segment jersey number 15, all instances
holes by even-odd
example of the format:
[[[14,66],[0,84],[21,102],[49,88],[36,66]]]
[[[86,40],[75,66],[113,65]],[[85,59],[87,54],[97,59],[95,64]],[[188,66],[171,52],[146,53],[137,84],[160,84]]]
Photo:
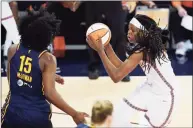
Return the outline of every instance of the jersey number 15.
[[[24,56],[20,56],[20,60],[21,60],[19,71],[21,72],[30,73],[32,69],[32,58],[28,57],[27,57],[23,55]]]

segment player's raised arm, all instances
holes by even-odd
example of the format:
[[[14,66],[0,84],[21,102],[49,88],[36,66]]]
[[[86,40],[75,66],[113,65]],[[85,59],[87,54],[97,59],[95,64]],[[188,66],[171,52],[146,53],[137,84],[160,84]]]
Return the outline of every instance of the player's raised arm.
[[[118,68],[119,67],[120,67],[123,62],[120,60],[114,51],[110,43],[109,44],[108,43],[106,47],[105,45],[105,51],[109,59],[114,66]]]
[[[99,54],[99,55],[108,74],[115,83],[119,82],[121,80],[136,68],[136,67],[140,62],[142,60],[143,54],[141,53],[136,53],[132,55],[119,66],[121,67],[116,68],[109,60],[104,52],[105,51],[101,51],[97,53]]]
[[[54,56],[48,53],[46,53],[41,57],[40,62],[40,63],[44,63],[43,71],[42,73],[44,89],[44,94],[48,100],[49,101],[57,107],[63,111],[71,116],[77,124],[83,122],[84,122],[85,113],[80,113],[78,112],[65,102],[57,91],[55,87],[55,82],[56,64],[56,60]]]
[[[98,52],[99,55],[108,74],[115,83],[119,82],[121,80],[129,73],[135,69],[138,64],[139,64],[143,57],[143,53],[142,52],[136,53],[135,53],[128,58],[130,59],[128,59],[124,62],[118,67],[117,67],[110,61],[105,53],[102,42],[100,36],[98,41],[95,40],[90,36],[89,35],[87,40],[89,45]]]

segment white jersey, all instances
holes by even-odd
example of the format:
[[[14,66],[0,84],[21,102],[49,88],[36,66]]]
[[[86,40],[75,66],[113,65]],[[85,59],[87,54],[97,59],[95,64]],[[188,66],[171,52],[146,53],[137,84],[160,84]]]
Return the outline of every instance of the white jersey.
[[[4,56],[7,56],[8,52],[8,49],[11,45],[13,41],[14,44],[18,44],[20,41],[20,37],[17,26],[15,19],[14,19],[12,11],[9,5],[9,2],[3,1],[2,2],[2,13],[1,22],[2,24],[5,28],[7,33],[6,34],[6,38],[4,48]]]
[[[114,106],[113,119],[112,123],[112,127],[132,127],[131,123],[130,125],[128,121],[128,120],[132,120],[132,118],[136,113],[136,111],[140,111],[143,112],[142,118],[141,116],[140,123],[138,124],[143,124],[147,126],[148,127],[160,128],[165,127],[170,123],[178,102],[178,86],[176,80],[175,75],[172,68],[171,63],[168,58],[167,62],[161,60],[160,64],[157,59],[156,62],[156,66],[151,66],[149,72],[143,68],[142,68],[144,71],[147,77],[146,81],[140,85],[137,86],[135,90],[126,97],[123,98],[120,102],[120,103]],[[144,118],[144,112],[146,120],[143,120]],[[140,65],[144,62],[142,61]],[[169,57],[166,54],[167,58]]]
[[[147,77],[147,81],[146,79],[147,84],[153,92],[153,93],[160,94],[169,94],[171,90],[172,90],[178,86],[176,80],[175,75],[173,69],[171,65],[171,61],[168,59],[164,61],[165,60],[160,59],[160,63],[159,63],[157,59],[156,60],[156,66],[151,66],[149,72],[143,68],[142,68]],[[168,58],[168,55],[165,56]],[[143,60],[141,63],[142,64]],[[160,64],[161,63],[161,66]]]
[[[2,19],[9,17],[13,15],[11,9],[9,5],[9,2],[5,1],[2,1]]]

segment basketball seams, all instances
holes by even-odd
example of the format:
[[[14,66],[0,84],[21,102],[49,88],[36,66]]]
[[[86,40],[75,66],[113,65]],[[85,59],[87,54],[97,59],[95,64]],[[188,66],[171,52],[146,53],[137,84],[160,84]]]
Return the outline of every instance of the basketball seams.
[[[109,34],[109,36],[107,40],[104,44],[104,45],[108,44],[111,38],[111,35],[110,30],[107,30],[104,35],[101,36],[101,39],[106,36],[107,36],[108,32]],[[87,35],[90,35],[98,31],[105,29],[106,31],[106,28],[103,28],[95,30],[89,34]]]
[[[111,38],[111,31],[109,29],[107,33],[109,33],[109,37],[105,44],[103,45],[105,46],[110,42]]]
[[[87,35],[87,36],[95,32],[105,29],[106,28],[99,28],[101,29],[97,29]]]
[[[111,38],[111,32],[108,26],[102,23],[96,23],[92,25],[87,29],[86,36],[90,35],[94,37],[95,40],[99,39],[97,38],[97,34],[101,36],[102,42],[104,46],[108,44],[110,42]]]

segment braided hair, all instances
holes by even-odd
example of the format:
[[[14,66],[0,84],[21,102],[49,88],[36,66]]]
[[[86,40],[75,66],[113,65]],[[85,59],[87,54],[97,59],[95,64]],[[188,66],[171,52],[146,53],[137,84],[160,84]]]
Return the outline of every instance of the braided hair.
[[[136,36],[135,36],[137,44],[131,49],[129,48],[127,48],[127,53],[130,55],[136,52],[143,52],[143,60],[142,67],[143,67],[149,71],[151,67],[156,65],[156,59],[157,59],[160,65],[162,65],[161,64],[160,60],[167,61],[167,58],[164,53],[166,49],[166,44],[169,39],[169,31],[167,30],[162,30],[154,20],[149,17],[145,15],[142,15],[138,14],[134,17],[144,26],[144,28],[139,29]]]
[[[54,14],[51,14],[49,13],[45,10],[41,10],[34,13],[33,13],[23,19],[19,27],[19,31],[21,36],[21,43],[24,47],[32,49],[36,51],[40,52],[47,49],[47,47],[52,41],[56,35],[59,31],[61,21],[57,19],[56,18]]]

